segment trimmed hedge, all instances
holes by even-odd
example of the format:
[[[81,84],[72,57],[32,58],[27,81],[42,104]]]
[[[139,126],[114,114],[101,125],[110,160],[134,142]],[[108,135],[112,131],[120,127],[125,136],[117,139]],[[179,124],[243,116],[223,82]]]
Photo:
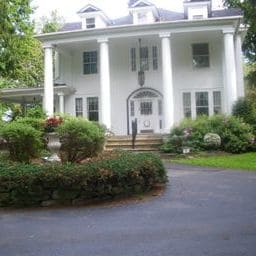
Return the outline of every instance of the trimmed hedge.
[[[93,200],[101,200],[138,193],[150,190],[155,183],[163,183],[167,181],[166,171],[159,157],[150,153],[137,154],[129,153],[117,153],[107,159],[100,159],[83,164],[66,164],[62,165],[58,164],[32,165],[19,164],[13,165],[6,163],[0,163],[0,206],[4,207],[9,206],[32,206],[37,205],[45,206],[59,204],[83,204]]]

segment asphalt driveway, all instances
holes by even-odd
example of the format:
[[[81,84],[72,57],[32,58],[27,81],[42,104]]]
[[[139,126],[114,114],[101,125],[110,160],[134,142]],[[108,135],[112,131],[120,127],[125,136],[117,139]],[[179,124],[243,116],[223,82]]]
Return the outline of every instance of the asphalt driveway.
[[[0,210],[0,256],[106,256],[166,256],[201,256],[205,255],[210,256],[256,256],[256,172],[221,170],[194,168],[190,168],[180,166],[169,166],[170,183],[162,196],[140,202],[133,202],[128,204],[95,206],[91,207],[75,208],[24,210]]]

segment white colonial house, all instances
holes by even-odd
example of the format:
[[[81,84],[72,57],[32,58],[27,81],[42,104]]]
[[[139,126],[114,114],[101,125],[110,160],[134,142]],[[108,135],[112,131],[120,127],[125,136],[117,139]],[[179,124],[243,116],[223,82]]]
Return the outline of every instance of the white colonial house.
[[[10,99],[25,103],[33,100],[37,101],[42,100],[44,108],[50,116],[55,112],[64,112],[76,116],[80,116],[103,123],[113,132],[118,135],[124,135],[131,134],[132,122],[137,119],[138,133],[167,133],[173,125],[186,117],[196,118],[200,114],[212,115],[216,113],[231,113],[232,105],[237,98],[244,95],[241,43],[245,32],[241,25],[242,15],[240,10],[234,9],[212,10],[212,4],[210,0],[184,0],[184,13],[179,13],[159,8],[150,2],[145,0],[129,1],[129,15],[125,17],[114,20],[109,19],[102,10],[92,5],[87,5],[78,12],[81,22],[65,24],[59,32],[40,35],[36,37],[43,43],[45,55],[45,75],[44,87],[2,90],[2,98],[6,100]]]

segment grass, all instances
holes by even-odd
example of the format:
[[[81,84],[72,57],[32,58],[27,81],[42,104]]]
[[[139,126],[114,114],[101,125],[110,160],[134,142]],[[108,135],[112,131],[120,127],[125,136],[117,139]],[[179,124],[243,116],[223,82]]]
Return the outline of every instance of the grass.
[[[249,170],[256,171],[256,153],[244,153],[246,154],[228,155],[204,156],[196,156],[192,158],[180,159],[174,160],[171,162],[179,163],[195,165],[199,166],[214,167],[225,168],[230,169]]]

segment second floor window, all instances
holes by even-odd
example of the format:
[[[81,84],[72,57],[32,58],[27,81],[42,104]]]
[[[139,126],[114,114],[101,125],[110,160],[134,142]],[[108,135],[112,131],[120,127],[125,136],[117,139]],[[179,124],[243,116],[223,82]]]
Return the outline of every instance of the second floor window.
[[[157,46],[153,46],[152,49],[152,54],[153,66],[153,70],[157,70],[158,68],[158,57]]]
[[[148,47],[141,47],[140,50],[140,68],[144,71],[149,70],[149,62],[148,55],[149,57],[148,51]]]
[[[131,66],[131,71],[136,71],[136,48],[131,48],[130,51]]]
[[[86,27],[87,29],[91,28],[95,28],[95,18],[87,18],[86,21]]]
[[[208,43],[197,43],[199,44],[194,44],[193,43],[192,48],[193,66],[196,68],[203,68],[208,67],[210,66],[209,53],[209,47]]]
[[[90,52],[84,52],[83,55],[83,72],[85,75],[90,74],[96,74],[97,72],[97,51],[92,51]]]

